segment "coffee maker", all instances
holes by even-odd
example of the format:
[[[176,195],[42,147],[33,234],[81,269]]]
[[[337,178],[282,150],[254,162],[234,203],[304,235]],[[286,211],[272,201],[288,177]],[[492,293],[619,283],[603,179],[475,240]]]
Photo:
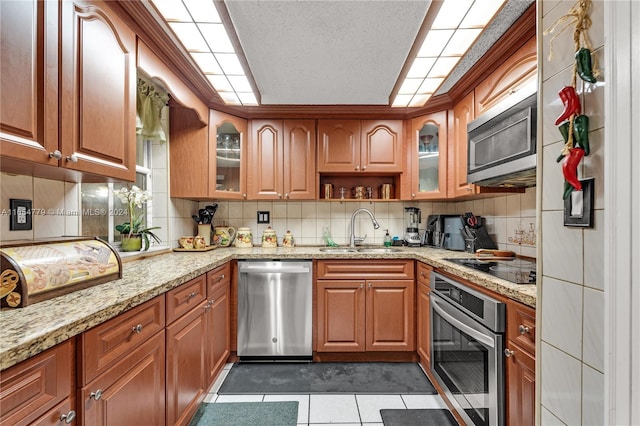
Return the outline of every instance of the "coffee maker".
[[[405,207],[405,212],[406,228],[405,232],[404,239],[406,245],[416,247],[421,245],[421,240],[419,232],[419,225],[421,221],[421,212],[419,208],[413,207]]]

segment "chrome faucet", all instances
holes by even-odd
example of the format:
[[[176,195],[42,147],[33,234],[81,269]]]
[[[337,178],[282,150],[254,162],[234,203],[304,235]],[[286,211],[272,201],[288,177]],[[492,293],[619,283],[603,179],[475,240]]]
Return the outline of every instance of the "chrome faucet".
[[[366,238],[366,233],[364,237],[355,237],[355,218],[359,212],[363,212],[367,213],[370,217],[375,229],[381,228],[379,224],[371,211],[365,208],[360,208],[355,210],[351,218],[351,227],[350,240],[349,247],[355,247],[356,241],[360,243]]]

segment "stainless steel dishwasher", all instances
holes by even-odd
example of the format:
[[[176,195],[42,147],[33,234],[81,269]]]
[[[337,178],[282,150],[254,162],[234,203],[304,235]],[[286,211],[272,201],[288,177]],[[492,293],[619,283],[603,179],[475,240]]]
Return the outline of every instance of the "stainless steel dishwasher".
[[[311,260],[279,261],[263,261],[241,260],[238,264],[238,321],[237,352],[238,356],[245,359],[253,358],[303,358],[312,356],[312,264]]]

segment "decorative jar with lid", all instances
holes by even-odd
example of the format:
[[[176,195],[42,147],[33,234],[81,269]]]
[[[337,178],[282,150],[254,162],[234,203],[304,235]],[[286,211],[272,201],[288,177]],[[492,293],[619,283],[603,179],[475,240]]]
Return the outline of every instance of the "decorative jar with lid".
[[[293,235],[288,229],[287,231],[283,237],[282,243],[283,247],[294,247],[295,245],[295,240]]]
[[[239,248],[248,248],[253,247],[253,240],[251,228],[247,227],[239,227],[236,233],[235,246]]]
[[[277,238],[276,231],[270,227],[269,227],[263,231],[262,238],[262,247],[266,248],[270,248],[277,247]]]

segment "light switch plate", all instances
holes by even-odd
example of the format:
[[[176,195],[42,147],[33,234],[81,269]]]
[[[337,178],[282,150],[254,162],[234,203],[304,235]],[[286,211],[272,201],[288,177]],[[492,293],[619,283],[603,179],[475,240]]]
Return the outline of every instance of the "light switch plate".
[[[574,191],[564,201],[564,225],[574,227],[584,227],[593,228],[594,208],[594,178],[581,179],[582,191]]]
[[[269,224],[270,222],[270,212],[268,211],[258,211],[257,214],[257,223],[260,224]]]

